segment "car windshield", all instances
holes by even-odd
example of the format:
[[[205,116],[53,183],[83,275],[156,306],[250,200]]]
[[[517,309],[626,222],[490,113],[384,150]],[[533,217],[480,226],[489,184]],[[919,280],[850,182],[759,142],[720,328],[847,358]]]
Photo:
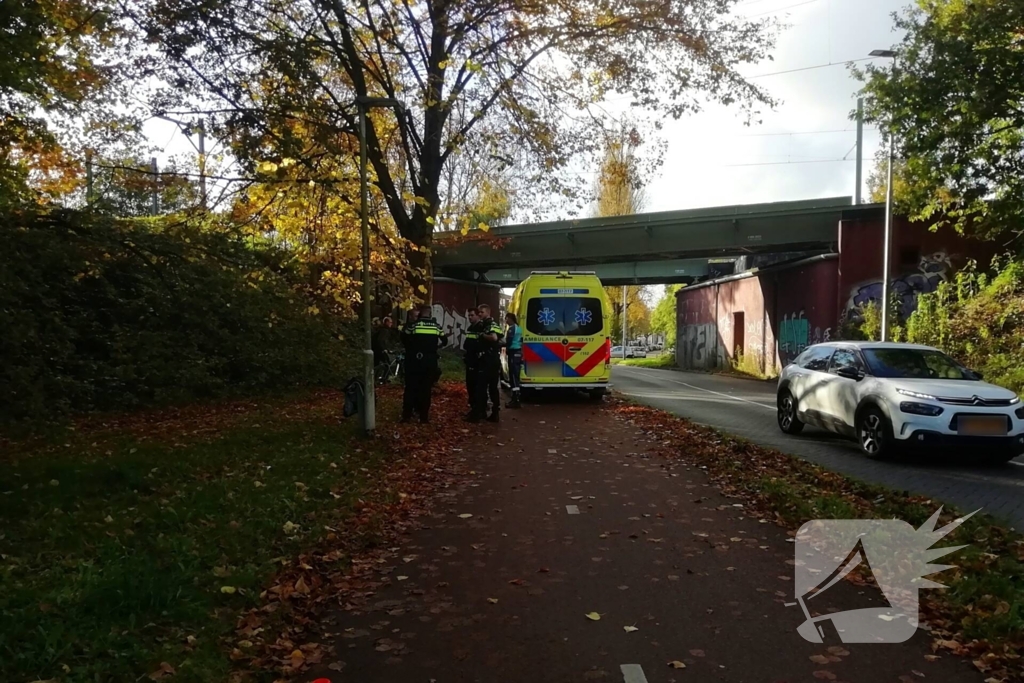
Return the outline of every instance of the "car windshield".
[[[603,327],[601,300],[596,298],[582,297],[544,297],[529,299],[525,327],[531,334],[548,336],[555,335],[568,335],[591,336],[600,333]]]
[[[877,349],[864,349],[863,354],[873,375],[885,378],[907,378],[969,380],[977,379],[953,359],[939,351],[907,348],[879,348]]]

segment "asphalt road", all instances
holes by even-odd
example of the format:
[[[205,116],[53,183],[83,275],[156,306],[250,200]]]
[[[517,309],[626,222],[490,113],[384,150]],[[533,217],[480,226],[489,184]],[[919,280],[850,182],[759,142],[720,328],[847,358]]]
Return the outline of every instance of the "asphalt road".
[[[642,368],[617,365],[613,367],[612,381],[615,390],[632,399],[717,428],[763,445],[773,447],[858,479],[933,497],[937,500],[955,504],[966,510],[983,508],[985,512],[1003,519],[1018,529],[1024,529],[1024,458],[996,467],[970,465],[968,452],[961,458],[935,459],[923,455],[886,461],[873,461],[863,456],[855,443],[810,426],[798,437],[784,435],[776,425],[775,384],[726,376]]]

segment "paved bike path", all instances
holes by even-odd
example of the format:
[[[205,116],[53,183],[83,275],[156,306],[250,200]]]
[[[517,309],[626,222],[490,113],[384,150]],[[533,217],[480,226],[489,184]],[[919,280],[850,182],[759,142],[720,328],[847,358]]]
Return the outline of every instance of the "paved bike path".
[[[503,413],[503,423],[466,432],[464,449],[457,455],[474,474],[427,519],[427,526],[410,534],[378,570],[382,585],[370,594],[339,596],[345,605],[326,625],[336,638],[337,657],[308,678],[327,677],[333,682],[515,683],[739,681],[931,681],[957,683],[983,680],[968,662],[947,655],[929,662],[930,642],[924,631],[901,645],[810,644],[795,632],[804,617],[793,603],[793,547],[785,530],[746,514],[741,504],[718,493],[701,470],[646,454],[659,435],[642,433],[607,406],[577,403],[536,405]],[[822,613],[881,604],[881,596],[842,582],[822,596]],[[424,428],[463,431],[463,424]]]

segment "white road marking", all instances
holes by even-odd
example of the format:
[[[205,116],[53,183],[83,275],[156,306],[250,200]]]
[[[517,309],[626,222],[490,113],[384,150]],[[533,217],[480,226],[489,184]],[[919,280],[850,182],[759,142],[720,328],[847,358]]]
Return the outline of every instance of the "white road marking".
[[[703,388],[676,380],[668,380],[674,383],[682,385],[695,390],[701,391],[726,398],[727,399],[743,402],[773,411],[773,412],[777,410],[776,406],[771,406],[755,401]]]
[[[669,381],[696,390],[715,395],[734,401],[739,401],[774,411],[778,408],[773,405],[767,405],[763,403],[729,394],[724,393],[711,390],[696,386],[688,383],[666,378]]]
[[[641,666],[637,664],[624,664],[620,666],[623,677],[624,683],[648,683],[648,682]]]
[[[1024,462],[1013,461],[1009,461],[1009,464],[1013,465],[1018,466],[1024,467]]]
[[[572,515],[576,515],[580,514],[579,509],[577,505],[566,505],[566,510],[568,514]]]

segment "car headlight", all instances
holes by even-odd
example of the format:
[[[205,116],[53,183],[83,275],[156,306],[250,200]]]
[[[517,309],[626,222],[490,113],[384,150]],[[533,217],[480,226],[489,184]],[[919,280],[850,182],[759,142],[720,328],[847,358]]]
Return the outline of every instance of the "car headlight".
[[[912,402],[900,402],[900,408],[901,412],[919,415],[930,416],[937,416],[943,413],[944,409],[942,407],[928,404]]]
[[[1014,405],[1020,402],[1020,398],[1016,395],[1011,398],[1009,403],[1010,405]]]
[[[937,400],[935,396],[930,395],[922,393],[912,391],[900,388],[895,389],[899,394],[910,397],[919,399],[928,400]]]

